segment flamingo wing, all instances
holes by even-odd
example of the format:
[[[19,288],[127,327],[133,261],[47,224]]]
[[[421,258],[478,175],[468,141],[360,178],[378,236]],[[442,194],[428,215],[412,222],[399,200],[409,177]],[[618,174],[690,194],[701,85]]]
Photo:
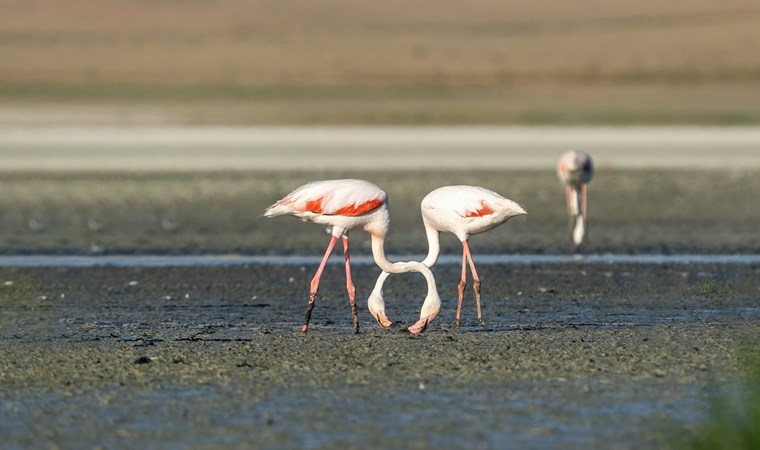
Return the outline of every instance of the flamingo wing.
[[[375,210],[387,201],[387,194],[377,186],[367,181],[347,179],[345,180],[331,180],[311,182],[298,188],[268,208],[264,215],[270,217],[287,214],[298,215],[308,213],[324,215],[359,216]]]
[[[465,218],[472,217],[481,217],[491,215],[497,210],[499,202],[505,199],[498,194],[482,187],[474,186],[458,185],[460,186],[446,186],[432,191],[423,201],[423,208],[431,210],[447,211],[459,217]]]

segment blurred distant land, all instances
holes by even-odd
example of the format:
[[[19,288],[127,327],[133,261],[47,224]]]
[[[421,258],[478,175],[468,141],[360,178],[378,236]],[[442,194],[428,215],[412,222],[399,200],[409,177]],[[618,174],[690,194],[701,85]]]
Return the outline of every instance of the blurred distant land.
[[[500,0],[393,0],[373,1],[333,0],[0,0],[0,124],[219,124],[252,125],[312,124],[489,125],[532,124],[645,124],[750,125],[760,123],[760,4],[757,0],[621,1],[578,0],[573,2]]]

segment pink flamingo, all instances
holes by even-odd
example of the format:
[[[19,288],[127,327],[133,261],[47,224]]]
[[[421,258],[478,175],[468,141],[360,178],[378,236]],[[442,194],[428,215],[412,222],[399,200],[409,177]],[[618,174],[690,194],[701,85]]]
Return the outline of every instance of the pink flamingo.
[[[346,285],[353,318],[354,332],[358,334],[359,324],[355,298],[355,287],[352,281],[349,252],[349,231],[356,228],[361,228],[370,234],[373,256],[376,263],[384,271],[392,273],[419,272],[427,279],[428,291],[421,310],[419,321],[408,329],[413,333],[421,333],[437,315],[440,309],[440,300],[433,275],[428,267],[418,262],[402,262],[392,263],[386,259],[384,248],[384,240],[390,226],[390,217],[386,193],[377,186],[367,181],[351,179],[316,181],[303,185],[269,207],[264,214],[267,218],[289,214],[312,222],[327,225],[332,237],[317,271],[311,281],[309,298],[305,320],[301,330],[306,334],[318,291],[320,279],[326,263],[338,239],[342,237],[345,259]],[[385,313],[384,303],[367,303],[371,314],[382,327],[386,328],[392,325]]]
[[[519,204],[487,189],[476,186],[458,185],[438,188],[429,193],[421,202],[421,210],[430,250],[421,264],[431,268],[436,262],[440,252],[439,233],[444,232],[453,233],[461,241],[463,249],[461,278],[458,287],[458,302],[455,325],[459,327],[463,300],[466,285],[466,270],[468,263],[472,274],[479,325],[484,326],[481,311],[481,283],[469,247],[468,242],[469,236],[487,231],[507,222],[510,218],[527,213]],[[382,290],[385,280],[390,274],[384,271],[379,277],[368,301],[373,304],[384,304]]]
[[[563,154],[558,161],[557,170],[558,176],[565,187],[569,224],[569,232],[573,250],[577,252],[584,243],[588,241],[587,190],[587,185],[592,179],[594,172],[593,161],[590,155],[584,152],[573,150]]]

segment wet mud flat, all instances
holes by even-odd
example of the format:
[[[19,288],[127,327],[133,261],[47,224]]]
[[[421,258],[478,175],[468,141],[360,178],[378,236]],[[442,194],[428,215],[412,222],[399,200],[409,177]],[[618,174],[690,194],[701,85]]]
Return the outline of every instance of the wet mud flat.
[[[0,267],[0,436],[6,448],[154,447],[365,448],[658,448],[695,431],[705,419],[710,395],[734,385],[748,355],[757,355],[760,325],[760,266],[753,264],[593,265],[589,264],[482,265],[485,328],[477,327],[472,298],[468,296],[461,330],[453,327],[458,266],[452,264],[435,267],[443,303],[441,314],[425,334],[414,337],[403,330],[417,318],[425,286],[418,274],[392,277],[385,290],[389,316],[398,323],[389,330],[378,329],[366,310],[366,298],[379,269],[362,265],[355,269],[362,333],[353,335],[341,264],[330,264],[326,272],[308,336],[297,332],[303,316],[312,266],[267,265],[194,267]]]
[[[470,242],[475,255],[562,253],[568,252],[567,219],[564,192],[552,164],[541,169],[479,170],[272,171],[240,170],[155,172],[151,171],[28,171],[12,172],[0,170],[0,211],[0,255],[204,254],[237,253],[248,255],[322,254],[330,238],[316,226],[288,217],[268,219],[261,217],[264,209],[301,184],[320,179],[361,178],[374,182],[388,193],[392,224],[386,244],[388,254],[426,254],[427,242],[420,214],[420,200],[433,189],[449,184],[469,184],[487,187],[523,205],[528,213],[489,233],[473,237]],[[651,169],[631,170],[599,167],[589,190],[589,233],[594,253],[661,253],[760,254],[760,210],[756,203],[760,188],[758,169],[739,167],[731,169]],[[352,239],[356,254],[370,254],[370,240],[365,232],[353,232]],[[461,254],[461,244],[450,234],[441,239],[443,254]]]

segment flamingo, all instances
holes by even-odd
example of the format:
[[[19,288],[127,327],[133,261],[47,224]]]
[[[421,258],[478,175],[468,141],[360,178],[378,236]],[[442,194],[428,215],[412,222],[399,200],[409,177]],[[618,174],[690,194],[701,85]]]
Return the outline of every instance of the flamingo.
[[[429,246],[428,254],[421,263],[427,267],[432,267],[436,262],[440,252],[439,233],[444,232],[453,233],[463,244],[461,277],[458,287],[458,301],[455,325],[459,328],[464,294],[466,287],[466,270],[468,262],[472,274],[479,325],[484,326],[481,311],[481,282],[476,270],[468,243],[469,237],[492,229],[507,222],[510,218],[527,213],[520,205],[490,190],[477,186],[458,185],[441,187],[430,192],[421,202],[421,210]],[[384,304],[382,291],[383,285],[390,273],[384,271],[379,277],[368,301],[374,304]]]
[[[565,153],[560,157],[557,167],[558,176],[565,187],[569,224],[569,232],[573,249],[576,253],[587,239],[588,218],[587,205],[587,185],[592,179],[594,172],[593,161],[590,155],[581,151],[573,150]]]
[[[421,310],[419,321],[407,329],[413,333],[419,333],[425,330],[440,310],[440,300],[433,275],[428,267],[418,262],[402,262],[392,263],[386,258],[384,250],[384,240],[390,226],[390,218],[387,195],[381,188],[367,181],[351,179],[315,181],[299,187],[266,209],[264,216],[269,217],[284,215],[293,215],[307,221],[327,225],[331,238],[321,262],[310,284],[310,292],[306,315],[301,331],[307,333],[310,319],[317,295],[321,275],[338,239],[342,238],[345,260],[346,286],[353,318],[354,333],[359,333],[359,324],[355,298],[355,287],[352,281],[349,252],[349,231],[356,228],[361,228],[370,234],[373,257],[377,265],[386,272],[394,273],[419,272],[426,278],[428,291]],[[381,327],[388,328],[393,324],[385,314],[384,303],[368,303],[369,311]]]

